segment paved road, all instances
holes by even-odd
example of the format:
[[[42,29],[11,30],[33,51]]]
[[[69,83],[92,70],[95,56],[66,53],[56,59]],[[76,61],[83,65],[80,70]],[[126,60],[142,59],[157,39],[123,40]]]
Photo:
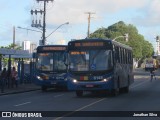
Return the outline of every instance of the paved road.
[[[45,119],[51,120],[55,119],[57,120],[62,119],[73,120],[71,119],[81,120],[81,119],[85,120],[92,119],[90,120],[113,119],[115,120],[118,119],[126,120],[131,119],[138,120],[139,118],[135,117],[129,118],[127,117],[123,118],[119,118],[115,117],[115,118],[92,117],[92,118],[84,116],[85,117],[75,117],[77,118],[71,117],[63,117],[63,115],[68,114],[68,113],[73,115],[76,114],[76,111],[140,111],[153,111],[160,111],[160,80],[159,75],[157,80],[150,82],[149,74],[148,73],[138,69],[138,73],[140,74],[136,74],[134,84],[132,84],[130,88],[130,92],[127,94],[120,94],[119,96],[115,97],[110,97],[112,96],[102,94],[98,95],[93,94],[89,93],[86,92],[84,96],[82,98],[76,97],[76,96],[74,92],[60,91],[51,90],[47,92],[35,91],[26,93],[16,94],[10,95],[0,96],[0,111],[68,111],[70,112],[65,112],[61,117],[47,118],[41,118],[47,120]],[[160,120],[160,118],[156,117],[141,117],[141,119],[147,120],[145,119],[151,120],[155,119]],[[85,112],[88,114],[96,114],[93,112]],[[147,114],[149,113],[151,112],[147,112]],[[156,73],[159,74],[159,72]]]

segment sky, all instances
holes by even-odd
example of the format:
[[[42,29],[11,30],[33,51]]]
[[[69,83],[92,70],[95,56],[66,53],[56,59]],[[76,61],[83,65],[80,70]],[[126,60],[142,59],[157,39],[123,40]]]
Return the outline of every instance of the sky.
[[[145,39],[152,43],[155,48],[156,44],[156,36],[160,34],[160,11],[159,7],[160,3],[160,0],[54,0],[47,3],[46,22],[46,37],[52,32],[54,33],[47,37],[47,42],[50,44],[67,44],[69,40],[76,39],[81,39],[87,37],[88,21],[88,14],[85,13],[90,12],[95,14],[91,14],[90,33],[91,33],[98,29],[103,27],[106,28],[111,25],[120,21],[124,21],[127,24],[132,24],[138,29],[139,33],[143,35]],[[40,14],[36,16],[31,14],[31,10],[39,9],[37,10],[43,9],[43,2],[39,2],[39,3],[35,0],[10,0],[8,1],[4,0],[0,0],[0,46],[7,46],[13,43],[13,25],[16,29],[15,35],[15,39],[18,44],[25,40],[29,40],[34,43],[39,44],[39,40],[41,39],[42,35],[40,32],[36,32],[18,28],[19,27],[31,29],[40,31],[40,29],[31,26],[33,20],[43,18]],[[69,22],[69,25],[64,23]]]

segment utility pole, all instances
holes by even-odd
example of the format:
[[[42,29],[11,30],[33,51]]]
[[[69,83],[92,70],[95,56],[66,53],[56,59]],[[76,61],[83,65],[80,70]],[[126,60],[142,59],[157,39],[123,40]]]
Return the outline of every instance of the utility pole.
[[[84,14],[88,14],[88,27],[87,38],[91,37],[90,36],[90,23],[91,15],[96,13],[91,12],[87,12]]]
[[[15,26],[13,26],[13,50],[15,47]]]
[[[35,0],[38,2],[43,2],[44,4],[43,3],[44,7],[43,5],[43,10],[31,10],[31,15],[35,14],[36,16],[39,12],[41,16],[43,13],[43,25],[41,25],[41,20],[39,19],[38,21],[36,18],[35,22],[33,19],[32,21],[32,25],[30,26],[34,27],[38,27],[36,28],[41,27],[42,27],[42,32],[43,30],[42,37],[42,44],[45,45],[46,43],[46,39],[45,35],[46,29],[46,2],[50,2],[49,1],[53,2],[53,0]]]
[[[158,57],[160,46],[160,42],[159,44],[160,40],[160,36],[156,36],[157,48],[157,55]]]

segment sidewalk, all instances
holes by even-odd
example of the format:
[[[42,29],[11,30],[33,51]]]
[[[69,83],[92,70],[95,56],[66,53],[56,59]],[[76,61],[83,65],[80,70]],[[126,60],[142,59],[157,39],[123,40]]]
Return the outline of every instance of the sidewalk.
[[[1,88],[0,91],[0,97],[2,95],[13,94],[27,92],[31,91],[40,90],[41,88],[41,87],[36,85],[33,83],[22,83],[24,84],[20,84],[19,83],[18,88],[13,87],[15,88],[7,88],[6,86],[3,93],[1,93]],[[147,70],[147,72],[143,70],[145,69],[138,68],[134,70],[134,75],[135,73],[134,77],[137,78],[142,78],[143,77],[144,79],[144,75],[147,79],[148,78],[150,77],[150,74]],[[155,73],[157,78],[160,79],[160,69],[157,69]]]
[[[40,86],[38,86],[32,83],[27,83],[23,84],[19,84],[17,88],[16,87],[12,88],[5,88],[3,94],[0,89],[0,97],[2,95],[13,94],[27,92],[36,90],[40,90],[41,89]]]

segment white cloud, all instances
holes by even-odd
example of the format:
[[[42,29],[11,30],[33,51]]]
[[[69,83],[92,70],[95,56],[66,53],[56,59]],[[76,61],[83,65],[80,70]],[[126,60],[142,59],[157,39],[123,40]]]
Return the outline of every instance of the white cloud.
[[[159,9],[160,1],[158,0],[54,0],[53,4],[49,2],[47,5],[47,15],[46,13],[47,20],[46,22],[47,26],[46,35],[56,28],[56,26],[58,26],[66,22],[69,22],[69,25],[66,25],[56,31],[56,33],[48,38],[49,43],[53,41],[54,45],[55,44],[67,43],[66,39],[70,40],[69,38],[73,39],[74,38],[80,39],[81,38],[85,38],[87,33],[87,21],[88,15],[84,13],[87,12],[92,12],[97,13],[90,16],[96,18],[93,20],[91,20],[91,32],[94,32],[93,28],[97,27],[98,28],[99,26],[106,27],[114,22],[118,22],[119,20],[130,21],[131,24],[137,25],[136,27],[144,28],[147,26],[149,27],[152,26],[160,25],[160,16]],[[11,39],[12,39],[12,26],[14,25],[18,25],[22,27],[28,26],[30,27],[31,22],[30,17],[31,19],[30,8],[38,8],[37,2],[32,0],[27,0],[31,2],[26,4],[23,0],[21,3],[22,6],[18,9],[14,9],[14,11],[12,11],[16,3],[12,0],[12,3],[8,2],[10,3],[10,7],[4,7],[7,5],[5,1],[0,1],[0,12],[2,12],[5,16],[3,17],[1,13],[1,18],[3,18],[6,20],[1,21],[1,25],[4,21],[12,24],[10,25],[11,29],[9,32],[3,33],[3,35],[1,39],[5,38],[10,40]],[[41,34],[37,33],[30,32],[27,36],[26,31],[22,30],[18,31],[22,31],[22,33],[17,33],[17,39],[21,41],[25,39],[33,40],[37,41],[41,39]],[[9,17],[14,15],[16,13],[17,13],[17,17],[13,17],[13,20]],[[129,13],[130,9],[134,13],[133,15]],[[143,33],[147,33],[145,29]],[[43,8],[43,4],[41,4],[42,9]],[[66,29],[66,31],[65,32],[62,30]],[[122,16],[121,13],[125,13]],[[116,16],[120,14],[120,17]],[[9,39],[7,36],[11,36]],[[30,7],[30,6],[34,6],[35,7]],[[104,19],[99,19],[99,18],[103,18]],[[137,11],[137,13],[134,12]],[[152,31],[153,26],[151,30]]]
[[[54,4],[53,8],[49,10],[47,18],[49,23],[60,24],[65,22],[68,21],[72,23],[82,23],[86,22],[88,15],[85,14],[85,12],[93,12],[97,14],[98,16],[101,15],[114,14],[114,13],[124,9],[129,8],[137,9],[142,7],[146,4],[146,0],[119,0],[121,1],[113,0],[81,0],[77,1],[69,0],[59,0],[52,3]]]
[[[146,8],[142,9],[141,9],[140,13],[141,11],[141,16],[137,16],[133,18],[133,20],[137,25],[149,27],[154,26],[160,25],[160,7],[159,9],[160,1],[158,0],[150,0],[147,5]]]

